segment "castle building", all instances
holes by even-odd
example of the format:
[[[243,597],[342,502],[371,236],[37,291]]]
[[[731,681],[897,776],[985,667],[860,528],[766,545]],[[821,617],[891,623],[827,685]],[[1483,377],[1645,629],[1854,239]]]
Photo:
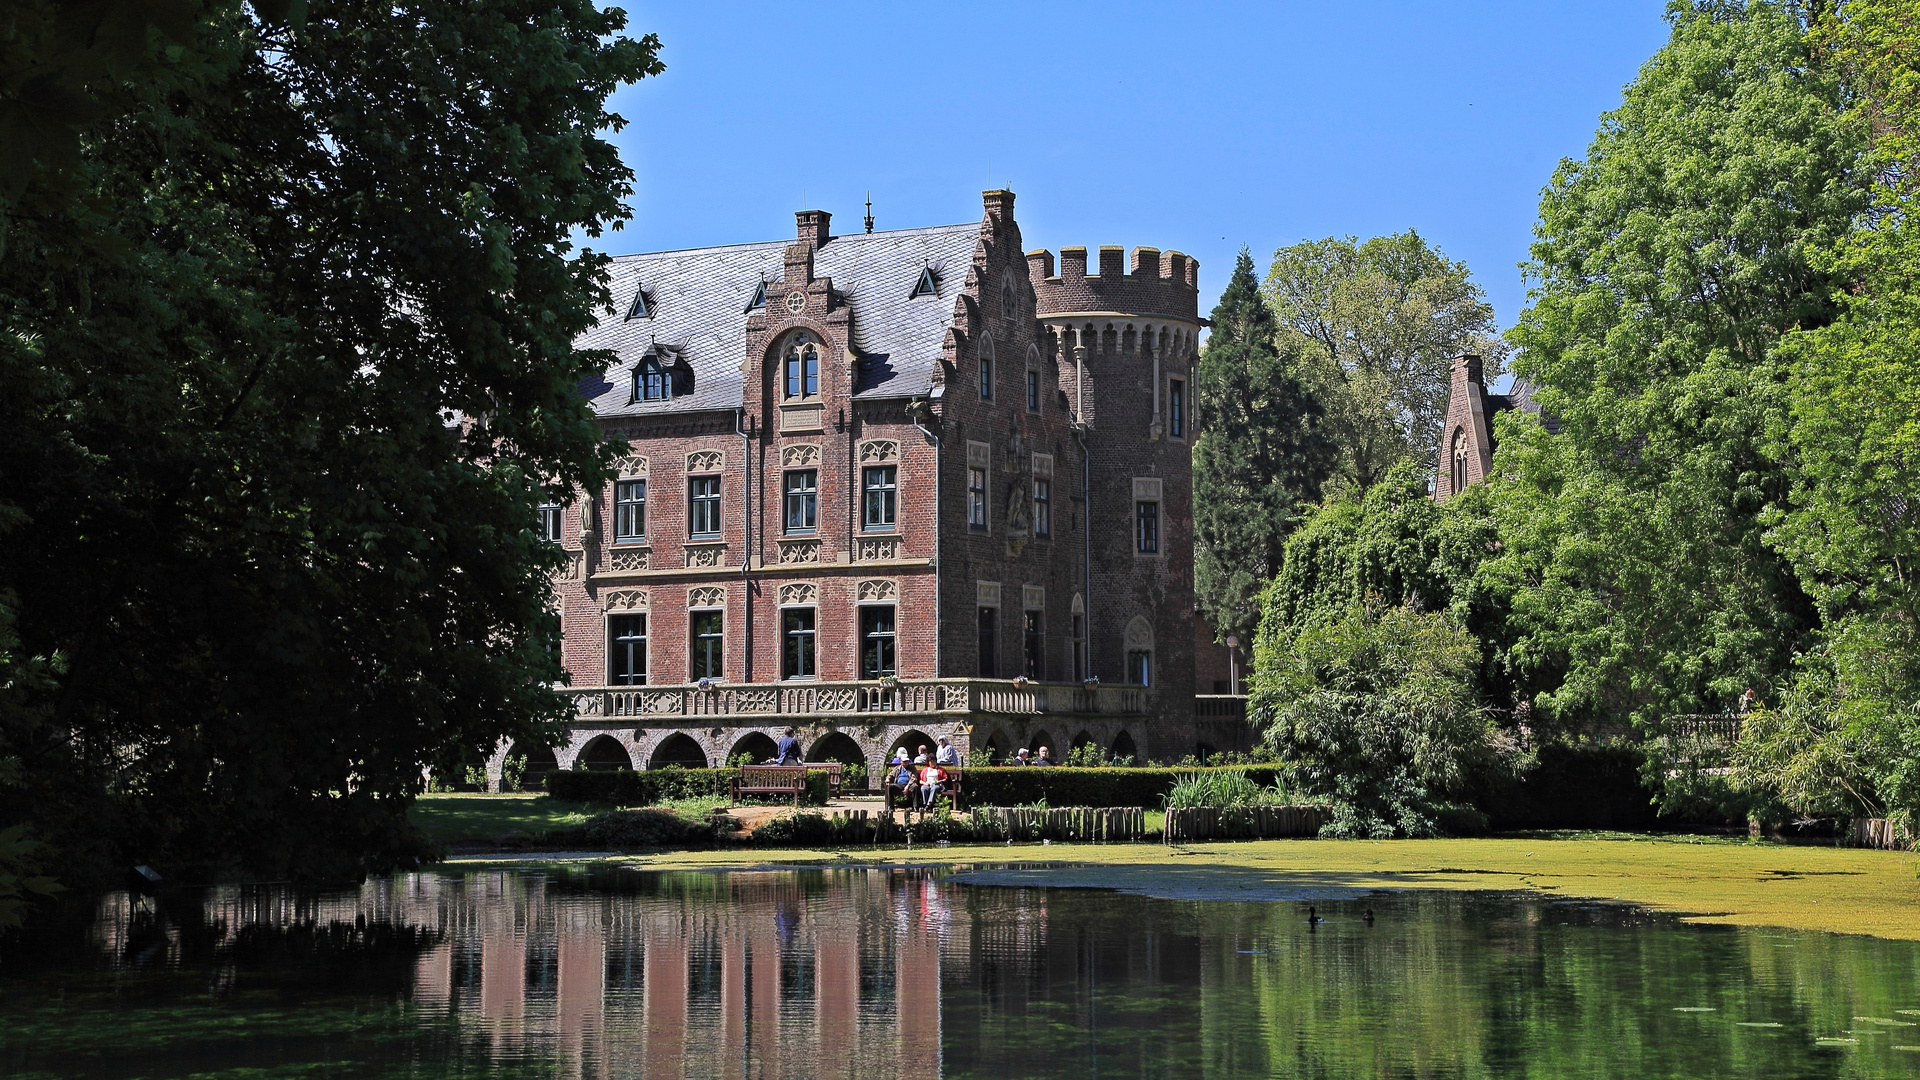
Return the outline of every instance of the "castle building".
[[[605,432],[631,445],[614,482],[569,506],[543,510],[544,529],[570,558],[558,590],[575,717],[569,742],[533,768],[698,766],[769,757],[783,728],[800,728],[808,759],[880,764],[895,746],[952,742],[998,754],[1048,744],[1057,759],[1086,742],[1146,761],[1245,744],[1238,701],[1195,700],[1196,630],[1191,499],[1192,375],[1198,346],[1197,263],[1178,252],[1102,247],[1092,269],[1085,248],[1023,252],[1011,191],[987,191],[979,223],[834,236],[828,212],[800,211],[795,239],[620,257],[611,270],[618,307],[579,343],[617,358],[582,389]]]
[[[1490,475],[1496,443],[1493,421],[1497,415],[1512,408],[1537,415],[1541,411],[1526,381],[1516,382],[1509,394],[1491,394],[1485,386],[1481,356],[1468,354],[1457,357],[1452,364],[1450,397],[1443,426],[1433,497],[1442,502]],[[1557,420],[1543,416],[1543,422],[1550,430],[1558,430]]]

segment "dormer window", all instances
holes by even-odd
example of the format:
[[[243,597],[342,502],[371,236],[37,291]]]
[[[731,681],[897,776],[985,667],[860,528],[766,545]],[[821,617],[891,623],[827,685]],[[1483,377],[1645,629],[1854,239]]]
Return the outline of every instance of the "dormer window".
[[[744,311],[749,313],[756,310],[763,310],[766,305],[766,285],[763,279],[756,287]]]
[[[641,401],[662,401],[672,399],[672,381],[670,373],[663,368],[656,356],[649,355],[642,360],[636,371],[635,398]]]
[[[801,332],[790,339],[784,355],[785,396],[789,398],[809,398],[819,396],[819,367],[820,347],[818,341],[809,333]]]
[[[925,296],[937,296],[937,284],[931,269],[928,265],[923,270],[910,294],[909,299],[913,299]]]
[[[644,289],[636,288],[634,298],[626,316],[627,320],[651,318],[651,310]]]

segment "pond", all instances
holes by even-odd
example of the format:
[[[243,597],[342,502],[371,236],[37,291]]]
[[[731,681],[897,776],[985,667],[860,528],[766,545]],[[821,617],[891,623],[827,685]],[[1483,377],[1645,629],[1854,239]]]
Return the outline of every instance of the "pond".
[[[1262,891],[1220,877],[1170,883],[1147,869],[1069,870],[953,867],[658,873],[619,870],[430,872],[372,881],[355,891],[307,896],[275,887],[225,888],[138,901],[110,896],[84,933],[27,941],[0,968],[0,1075],[12,1077],[1082,1077],[1920,1077],[1920,944],[1810,933],[1698,927],[1628,908],[1493,893]],[[1122,888],[1042,887],[1041,881]]]

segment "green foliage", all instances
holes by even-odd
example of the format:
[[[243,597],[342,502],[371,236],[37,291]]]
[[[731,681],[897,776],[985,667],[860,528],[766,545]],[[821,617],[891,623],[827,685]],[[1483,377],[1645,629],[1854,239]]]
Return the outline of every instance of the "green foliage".
[[[569,712],[555,684],[551,572],[560,556],[535,533],[535,506],[602,481],[611,457],[576,388],[606,361],[572,344],[609,301],[606,257],[572,245],[624,217],[631,174],[599,133],[623,122],[604,108],[613,89],[659,70],[655,40],[621,37],[624,14],[580,0],[541,4],[309,3],[297,28],[258,17],[284,5],[14,5],[32,24],[0,46],[12,188],[0,183],[0,591],[19,643],[2,650],[11,669],[37,664],[52,685],[27,688],[0,710],[0,752],[32,763],[20,788],[0,793],[0,820],[30,820],[67,866],[93,873],[133,860],[240,867],[272,876],[348,877],[422,854],[404,814],[427,765],[448,772],[508,739],[538,745]],[[106,51],[59,70],[78,81],[20,185],[15,141],[24,99],[8,96],[66,34]],[[45,22],[53,10],[78,12],[72,25]]]
[[[1227,287],[1211,316],[1212,329],[1196,373],[1197,434],[1193,450],[1196,551],[1195,588],[1202,611],[1220,639],[1233,634],[1250,641],[1258,615],[1258,593],[1279,566],[1286,537],[1301,514],[1301,506],[1316,501],[1333,466],[1334,445],[1324,426],[1322,409],[1298,374],[1304,342],[1295,338],[1278,339],[1273,318],[1259,292],[1250,255],[1243,248]]]
[[[1423,611],[1442,612],[1473,635],[1481,650],[1473,684],[1483,701],[1497,702],[1525,696],[1527,671],[1517,668],[1507,652],[1507,596],[1479,574],[1480,565],[1500,550],[1500,538],[1491,503],[1494,494],[1482,484],[1440,504],[1429,496],[1425,474],[1412,462],[1401,462],[1365,494],[1350,491],[1324,505],[1289,539],[1283,566],[1264,598],[1267,618],[1277,620],[1282,632],[1345,619],[1354,608],[1374,598]]]
[[[1092,768],[1016,766],[966,770],[963,781],[967,806],[1128,807],[1159,808],[1181,777],[1194,771],[1190,769],[1115,767]],[[1254,785],[1271,785],[1277,781],[1277,770],[1269,766],[1237,769],[1204,769],[1206,775],[1234,771],[1245,775]]]
[[[502,763],[501,788],[502,792],[518,792],[523,790],[523,784],[528,762],[527,755],[508,755]],[[483,778],[482,789],[485,785]]]
[[[1768,539],[1784,553],[1822,616],[1821,645],[1799,660],[1775,708],[1750,718],[1737,754],[1738,776],[1747,787],[1776,796],[1801,815],[1893,815],[1912,828],[1920,811],[1920,598],[1914,573],[1920,565],[1920,225],[1920,180],[1912,167],[1920,152],[1920,39],[1913,6],[1888,0],[1859,0],[1823,22],[1817,31],[1833,65],[1854,87],[1849,117],[1874,133],[1867,161],[1874,180],[1871,209],[1825,258],[1823,266],[1848,286],[1836,295],[1842,312],[1835,323],[1789,335],[1779,353],[1786,368],[1791,408],[1774,453],[1797,466],[1788,506],[1774,508]]]
[[[1286,775],[1305,793],[1330,799],[1336,816],[1322,832],[1336,836],[1435,836],[1437,801],[1463,790],[1473,769],[1492,754],[1493,725],[1477,705],[1471,684],[1479,653],[1474,639],[1443,615],[1375,601],[1352,605],[1339,619],[1322,619],[1294,629],[1270,612],[1257,639],[1251,705],[1266,725],[1265,736],[1285,763]]]
[[[710,846],[715,838],[712,823],[691,820],[669,810],[646,808],[634,810],[611,810],[592,816],[578,831],[586,843],[598,847],[631,848],[678,848]]]
[[[1277,780],[1269,786],[1263,786],[1253,781],[1244,770],[1216,770],[1181,772],[1165,798],[1164,808],[1270,806],[1289,805],[1290,799],[1283,782]]]
[[[1832,321],[1834,277],[1815,256],[1838,240],[1863,204],[1859,126],[1840,116],[1841,82],[1816,63],[1791,3],[1705,0],[1670,7],[1671,39],[1642,69],[1581,160],[1563,162],[1543,195],[1529,272],[1533,302],[1509,336],[1523,351],[1514,365],[1561,428],[1553,437],[1529,417],[1501,417],[1497,511],[1504,550],[1486,572],[1512,598],[1513,666],[1544,674],[1537,700],[1563,719],[1717,712],[1749,687],[1765,687],[1808,639],[1816,614],[1786,560],[1765,540],[1765,523],[1787,501],[1790,471],[1772,454],[1769,433],[1786,422],[1788,394],[1777,348],[1782,332]]]
[[[1070,750],[1061,761],[1062,766],[1093,768],[1109,766],[1126,767],[1134,764],[1134,758],[1130,755],[1124,757],[1111,754],[1106,748],[1095,742],[1087,742]]]
[[[693,769],[672,766],[641,771],[622,769],[602,771],[559,771],[547,774],[546,791],[556,799],[620,806],[649,806],[674,800],[728,798],[732,780],[740,774],[737,767]],[[830,785],[825,772],[809,774],[802,798],[803,805],[824,806],[830,799]],[[791,796],[767,796],[758,800],[773,803],[791,802]]]
[[[1338,445],[1338,474],[1343,484],[1364,490],[1383,480],[1395,463],[1411,460],[1432,473],[1450,388],[1452,359],[1464,353],[1480,354],[1487,379],[1502,373],[1508,348],[1498,335],[1493,311],[1464,263],[1452,261],[1412,230],[1361,242],[1352,237],[1307,241],[1277,250],[1264,289],[1281,328],[1280,347],[1286,351],[1299,343],[1305,373]]]

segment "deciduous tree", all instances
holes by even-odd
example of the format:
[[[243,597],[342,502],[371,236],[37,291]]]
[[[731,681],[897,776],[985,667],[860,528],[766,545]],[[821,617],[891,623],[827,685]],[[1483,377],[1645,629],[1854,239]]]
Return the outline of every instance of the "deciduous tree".
[[[1466,352],[1481,354],[1487,379],[1502,375],[1508,348],[1498,335],[1493,311],[1464,263],[1451,260],[1413,231],[1361,241],[1351,237],[1307,241],[1277,250],[1264,289],[1280,324],[1283,351],[1296,339],[1306,343],[1313,391],[1323,405],[1338,448],[1339,477],[1363,490],[1381,481],[1396,462],[1409,458],[1432,470],[1449,394],[1451,359]]]
[[[298,22],[268,23],[234,2],[195,7],[189,46],[142,25],[138,63],[85,76],[93,99],[71,156],[50,150],[0,208],[7,244],[0,275],[0,579],[18,641],[7,662],[38,681],[0,694],[0,758],[18,758],[20,786],[0,790],[6,821],[31,820],[76,868],[132,857],[331,877],[397,861],[419,850],[404,816],[427,765],[490,750],[503,738],[540,743],[562,717],[550,576],[559,558],[535,533],[535,506],[602,479],[610,456],[575,387],[607,358],[575,350],[573,340],[609,302],[606,258],[571,244],[622,218],[631,175],[601,133],[623,122],[604,108],[613,88],[659,71],[656,40],[621,37],[624,14],[581,0],[474,5],[433,0],[379,4],[316,0]]]

